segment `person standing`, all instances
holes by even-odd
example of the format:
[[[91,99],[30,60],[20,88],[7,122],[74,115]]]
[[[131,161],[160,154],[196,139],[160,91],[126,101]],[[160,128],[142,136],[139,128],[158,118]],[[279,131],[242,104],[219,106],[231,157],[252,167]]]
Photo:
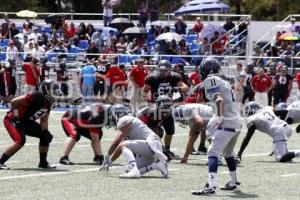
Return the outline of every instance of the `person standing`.
[[[38,59],[34,57],[34,58],[31,59],[31,63],[30,64],[28,63],[23,65],[23,69],[25,72],[25,80],[24,93],[27,94],[33,93],[36,89],[39,83],[40,69],[38,65]]]
[[[258,74],[254,76],[251,82],[251,84],[255,94],[255,101],[261,105],[264,106],[268,106],[268,92],[270,87],[272,83],[270,78],[265,74],[265,69],[261,67],[261,68],[258,69]]]
[[[111,22],[113,14],[113,8],[114,4],[109,0],[102,0],[103,14],[104,27],[107,27],[110,22]]]
[[[126,84],[126,78],[124,72],[116,65],[114,65],[110,67],[106,75],[110,85],[109,89],[110,97],[110,103],[114,104],[117,103],[121,103],[123,102],[124,94],[124,88]]]
[[[136,61],[137,66],[136,66],[132,68],[129,75],[131,83],[131,97],[130,101],[133,114],[135,115],[137,110],[138,110],[139,105],[144,102],[142,95],[142,89],[144,85],[145,81],[145,78],[148,74],[148,70],[145,66],[144,68],[144,60],[142,59],[140,59]]]
[[[80,78],[79,78],[81,86],[81,90],[83,97],[86,102],[90,101],[93,96],[94,92],[94,88],[95,78],[96,69],[94,65],[89,61],[87,61],[87,64],[81,70],[80,74]]]
[[[142,1],[140,5],[138,10],[139,14],[139,24],[142,26],[140,27],[146,28],[146,24],[148,20],[148,11],[147,6],[145,1]]]
[[[151,0],[150,7],[149,5],[150,18],[150,22],[157,21],[159,18],[159,12],[158,5],[156,0]]]

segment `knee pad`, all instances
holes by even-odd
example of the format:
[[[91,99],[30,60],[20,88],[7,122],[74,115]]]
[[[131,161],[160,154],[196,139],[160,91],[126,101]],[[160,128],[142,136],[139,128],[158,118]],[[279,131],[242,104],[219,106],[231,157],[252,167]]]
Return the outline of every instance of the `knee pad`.
[[[42,131],[42,134],[40,138],[40,145],[43,146],[49,146],[49,145],[51,142],[53,138],[52,134],[49,132],[50,131],[46,129]]]

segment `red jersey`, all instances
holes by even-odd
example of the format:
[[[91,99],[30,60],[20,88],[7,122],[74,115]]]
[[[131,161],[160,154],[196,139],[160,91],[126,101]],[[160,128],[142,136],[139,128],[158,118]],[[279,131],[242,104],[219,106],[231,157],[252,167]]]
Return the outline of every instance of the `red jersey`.
[[[298,85],[298,89],[300,90],[300,72],[297,73],[295,78]]]
[[[122,86],[126,80],[125,76],[123,71],[118,68],[117,66],[114,66],[110,68],[109,69],[106,75],[106,77],[110,80],[110,84],[111,86],[118,82],[119,82],[119,84],[117,85],[119,85],[121,81],[122,83],[123,81]]]
[[[24,63],[23,68],[25,72],[25,84],[33,85],[37,85],[38,79],[40,75],[40,71],[38,67],[33,68],[32,69],[31,64],[25,64]]]
[[[265,75],[261,77],[258,74],[254,76],[251,82],[252,83],[252,87],[253,87],[255,91],[260,92],[267,92],[269,87],[270,87],[271,83],[272,83],[270,78],[266,75]]]
[[[141,67],[143,68],[139,68],[138,66],[136,66],[132,68],[130,72],[130,76],[139,87],[143,87],[144,85],[146,75],[147,77],[148,72],[147,68]]]

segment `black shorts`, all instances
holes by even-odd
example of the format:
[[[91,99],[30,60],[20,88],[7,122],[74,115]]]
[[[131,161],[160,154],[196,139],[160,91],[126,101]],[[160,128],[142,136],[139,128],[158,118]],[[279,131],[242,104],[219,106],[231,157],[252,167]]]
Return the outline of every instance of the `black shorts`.
[[[103,96],[107,90],[106,83],[103,81],[97,81],[94,85],[94,95],[98,95],[100,92],[100,96]]]
[[[275,105],[281,102],[286,102],[286,101],[288,97],[287,92],[285,91],[278,91],[274,90],[273,95],[274,99],[273,100],[273,104]]]
[[[17,86],[16,84],[10,84],[9,86],[8,84],[9,95],[11,95],[15,96],[16,92]]]
[[[66,96],[69,94],[68,91],[68,84],[66,83],[61,83],[61,91],[65,97]]]
[[[171,115],[167,118],[162,120],[162,124],[165,131],[166,135],[173,135],[175,132],[175,123],[174,119],[172,115]]]

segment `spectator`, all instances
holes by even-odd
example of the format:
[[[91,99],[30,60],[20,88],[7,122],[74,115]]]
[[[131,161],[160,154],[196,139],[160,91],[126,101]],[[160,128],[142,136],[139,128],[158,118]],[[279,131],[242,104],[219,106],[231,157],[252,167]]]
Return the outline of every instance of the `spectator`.
[[[243,109],[242,102],[244,94],[244,89],[243,87],[245,83],[246,79],[246,73],[247,72],[243,71],[243,67],[241,63],[237,63],[236,68],[236,82],[234,86],[234,91],[237,103],[241,113],[242,113]]]
[[[200,79],[200,76],[198,72],[198,67],[196,66],[194,71],[189,75],[189,79],[193,87],[194,86],[195,86],[202,82]]]
[[[44,29],[42,29],[41,33],[38,38],[37,41],[40,47],[41,46],[46,46],[48,42],[48,35],[46,34],[46,30]]]
[[[40,34],[38,31],[38,27],[33,27],[32,31],[28,36],[29,40],[32,39],[36,41],[37,41],[38,37]]]
[[[110,67],[106,75],[110,84],[109,89],[110,96],[109,100],[111,104],[117,103],[121,103],[123,102],[124,92],[124,86],[126,82],[126,78],[122,70],[119,69],[118,66],[115,65]]]
[[[244,19],[240,19],[239,25],[238,26],[237,33],[239,36],[239,40],[240,44],[238,45],[242,48],[245,48],[246,46],[246,40],[243,38],[247,37],[248,33],[248,21],[247,21]]]
[[[79,26],[79,32],[77,34],[77,38],[80,40],[86,40],[87,38],[86,37],[87,29],[84,23],[82,21]]]
[[[151,51],[148,45],[149,44],[144,44],[142,49],[141,50],[141,55],[151,55]]]
[[[187,26],[185,22],[184,23],[183,18],[184,17],[180,16],[178,18],[177,16],[177,21],[174,25],[175,27],[175,31],[176,33],[185,35],[186,34],[186,30]]]
[[[90,46],[87,51],[87,54],[93,54],[91,55],[87,55],[87,59],[90,60],[96,60],[100,57],[99,56],[98,54],[100,53],[98,48],[96,47],[96,43],[92,41]]]
[[[66,60],[62,60],[62,61],[56,69],[55,68],[57,79],[57,83],[59,84],[60,88],[61,91],[64,97],[67,97],[69,94],[68,80],[72,79],[71,78],[70,74],[67,69],[67,67]],[[66,107],[68,108],[69,106],[67,103]],[[57,104],[58,107],[61,107],[59,106],[61,105]],[[66,98],[65,101],[66,102],[68,102]]]
[[[28,22],[24,22],[23,26],[23,30],[22,31],[23,35],[28,35],[28,36],[32,33],[32,29],[30,28],[30,24]]]
[[[113,14],[113,10],[114,4],[109,0],[102,0],[103,13],[103,17],[104,27],[108,26],[108,23],[109,25],[112,19]]]
[[[195,22],[194,26],[192,30],[194,34],[198,34],[202,31],[203,27],[203,23],[201,21],[201,17],[197,17],[196,20],[196,24]]]
[[[97,98],[101,98],[98,100],[105,102],[105,100],[108,96],[108,84],[107,79],[105,75],[106,75],[110,67],[110,64],[106,64],[100,63],[97,59],[94,64],[97,70],[97,74],[98,73],[103,76],[101,77],[96,77],[96,81],[94,85],[94,94]],[[98,96],[99,95],[101,96]]]
[[[272,45],[271,45],[269,49],[268,51],[267,49],[265,56],[270,57],[278,57],[278,50],[276,46]],[[272,61],[270,62],[278,60],[276,58],[272,58],[268,60]]]
[[[173,39],[170,44],[167,52],[168,55],[178,55],[179,51],[178,52],[178,47],[176,42],[177,41]]]
[[[95,43],[97,48],[98,48],[100,52],[103,52],[104,48],[103,50],[104,46],[104,38],[102,29],[98,29],[98,31],[94,32],[91,38],[91,42],[94,42]]]
[[[127,47],[127,43],[124,37],[122,35],[119,39],[118,43],[116,44],[117,52],[123,54],[127,53],[126,52]]]
[[[86,103],[90,102],[92,98],[94,93],[94,89],[95,77],[96,69],[94,65],[89,61],[88,60],[86,64],[81,70],[79,79],[81,84],[81,90],[83,97],[84,102]]]
[[[267,106],[268,106],[268,92],[271,85],[271,80],[265,73],[265,69],[261,67],[258,70],[258,74],[254,76],[251,82],[255,95],[255,101],[257,102],[264,107]]]
[[[198,50],[198,55],[208,55],[210,52],[210,46],[209,41],[207,37],[206,38],[205,36],[200,44],[200,48]]]
[[[25,17],[25,20],[23,24],[28,24],[29,28],[32,29],[34,25],[30,20],[30,17]]]
[[[287,45],[285,50],[282,52],[281,57],[285,58],[284,59],[284,62],[287,66],[291,67],[291,57],[294,57],[295,56],[295,52],[292,47],[292,45]]]
[[[144,60],[140,59],[136,61],[137,66],[134,66],[131,70],[129,74],[129,76],[131,83],[131,95],[130,102],[133,114],[135,115],[139,108],[139,107],[144,101],[142,97],[142,89],[144,85],[144,82],[145,78],[148,74],[148,70],[145,66],[144,68]]]
[[[27,63],[23,64],[23,69],[25,72],[25,80],[24,93],[27,94],[34,93],[32,92],[36,91],[38,85],[40,81],[39,79],[40,75],[40,69],[38,65],[39,60],[37,58],[33,57],[30,64]]]
[[[268,94],[268,105],[271,106],[273,105],[272,102],[274,88],[273,87],[275,82],[275,78],[277,74],[276,63],[277,62],[272,62],[268,64],[269,70],[267,74],[270,78],[272,82],[272,86],[269,91]]]
[[[226,22],[223,26],[223,27],[226,31],[233,30],[235,28],[235,24],[233,23],[231,18],[227,18],[226,21]]]
[[[186,55],[191,55],[190,49],[189,48],[186,44],[185,40],[183,38],[179,43],[179,50],[178,48],[179,52],[179,55],[188,56]],[[182,57],[185,61],[190,62],[191,58],[192,57]]]
[[[245,70],[246,74],[244,86],[244,94],[242,102],[243,106],[245,104],[246,100],[251,101],[255,100],[254,99],[254,92],[252,88],[252,84],[251,84],[253,77],[257,74],[254,71],[254,67],[252,63],[248,63]]]
[[[11,20],[9,18],[8,14],[6,13],[5,12],[3,16],[4,20],[3,25],[4,23],[7,24],[9,26],[11,24]]]
[[[66,31],[66,35],[70,38],[73,38],[75,36],[76,32],[75,26],[73,22],[71,23],[70,24],[67,29]]]
[[[15,23],[11,23],[9,31],[9,38],[12,39],[15,35],[19,34],[19,30],[17,29],[16,28],[16,27]]]
[[[148,20],[148,11],[147,6],[145,1],[142,1],[138,9],[139,15],[139,25],[140,23],[141,27],[146,28],[146,24]]]
[[[291,24],[288,26],[288,30],[291,32],[295,32],[296,28],[296,20],[293,16],[290,20]]]
[[[113,42],[117,41],[116,40],[116,36],[115,36],[113,31],[111,30],[109,31],[109,35],[106,39],[105,42],[105,46],[109,48],[112,46]]]
[[[61,41],[64,47],[66,47],[68,50],[69,51],[71,47],[71,42],[69,38],[70,37],[68,37],[65,35],[64,35],[62,40]]]
[[[218,31],[215,31],[214,34],[214,36],[212,37],[210,42],[212,46],[212,53],[217,55],[221,55],[223,51],[223,48],[221,43],[220,34]]]
[[[56,48],[54,50],[55,53],[57,53],[57,57],[59,60],[60,62],[60,60],[65,58],[66,59],[67,57],[68,49],[64,46],[62,41],[59,41]]]
[[[90,41],[92,37],[92,36],[95,32],[94,28],[92,24],[88,24],[87,27],[86,36],[87,40],[89,40]]]
[[[9,39],[9,27],[7,23],[2,23],[0,33],[0,39]]]
[[[7,90],[6,95],[6,101],[10,101],[15,96],[17,87],[16,80],[16,65],[15,61],[11,60],[8,60],[7,64],[5,66],[5,76],[4,74],[6,85]]]
[[[275,77],[273,88],[273,99],[274,97],[273,104],[274,108],[278,103],[282,102],[286,102],[286,101],[290,94],[292,87],[292,78],[288,73],[288,71],[287,66],[286,66],[282,63],[278,63],[277,66],[277,71],[279,72]]]
[[[10,41],[8,46],[6,50],[6,62],[11,61],[15,62],[14,63],[18,61],[19,61],[19,52],[17,48],[15,47],[15,43],[12,41]]]
[[[149,8],[150,16],[150,22],[157,21],[159,18],[159,10],[158,5],[156,0],[151,0]]]
[[[257,45],[254,48],[253,57],[254,55],[253,63],[255,67],[263,67],[265,64],[265,62],[263,58],[259,58],[264,56],[264,53],[262,49]]]
[[[135,38],[134,37],[133,41],[128,44],[126,52],[128,54],[138,54],[140,49],[140,47],[137,43],[137,39]]]
[[[33,40],[30,41],[26,44],[24,46],[24,50],[25,62],[28,61],[28,58],[31,58],[33,53],[34,47]]]

